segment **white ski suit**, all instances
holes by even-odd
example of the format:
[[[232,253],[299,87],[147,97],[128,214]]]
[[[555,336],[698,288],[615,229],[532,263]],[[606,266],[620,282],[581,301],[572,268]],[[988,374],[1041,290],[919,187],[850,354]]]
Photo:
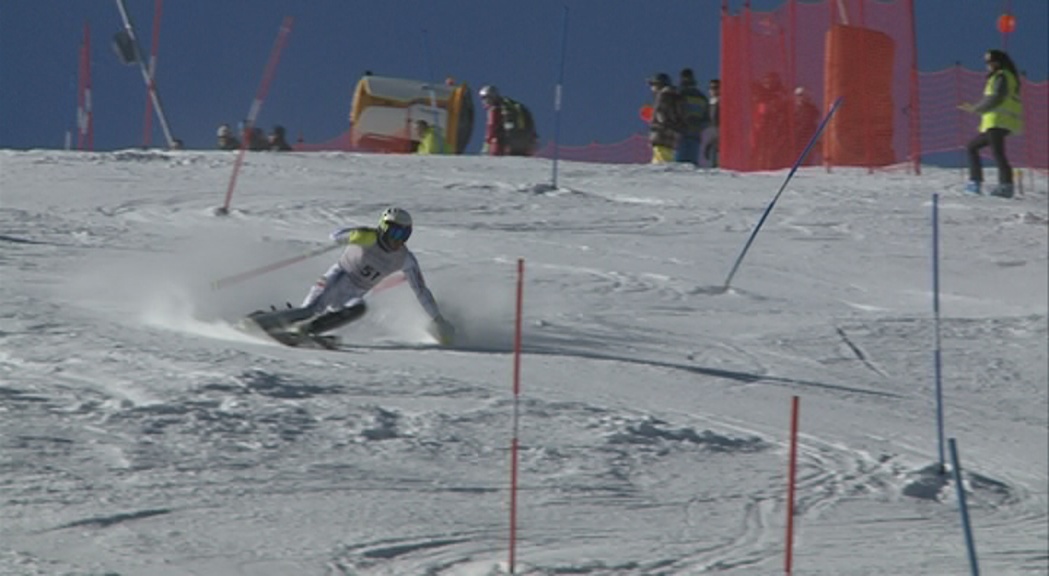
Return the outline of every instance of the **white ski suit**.
[[[332,238],[336,243],[348,245],[339,258],[312,287],[302,303],[302,307],[320,313],[361,304],[366,293],[387,277],[401,270],[420,304],[437,324],[444,323],[433,295],[426,285],[416,258],[405,245],[390,252],[380,244],[378,230],[367,227],[343,228],[331,234]]]

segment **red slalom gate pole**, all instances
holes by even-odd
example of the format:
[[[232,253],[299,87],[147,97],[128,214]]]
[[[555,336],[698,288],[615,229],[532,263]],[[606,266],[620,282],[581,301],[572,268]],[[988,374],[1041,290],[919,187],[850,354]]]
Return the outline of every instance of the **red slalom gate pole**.
[[[510,506],[510,537],[509,560],[508,565],[510,574],[515,574],[516,524],[518,476],[518,449],[520,374],[520,366],[522,323],[524,259],[518,259],[517,276],[516,311],[513,370],[513,432],[511,446],[511,483]]]
[[[792,576],[792,565],[793,529],[796,467],[799,408],[800,400],[798,396],[792,396],[792,403],[789,466],[786,539],[785,562],[784,572],[786,576]]]
[[[293,18],[287,15],[283,21],[265,69],[262,81],[249,111],[242,136],[242,141],[227,190],[223,206],[215,210],[218,215],[228,214],[230,204],[238,173],[249,144],[249,137],[268,90],[269,85],[274,75],[281,51],[292,26]]]

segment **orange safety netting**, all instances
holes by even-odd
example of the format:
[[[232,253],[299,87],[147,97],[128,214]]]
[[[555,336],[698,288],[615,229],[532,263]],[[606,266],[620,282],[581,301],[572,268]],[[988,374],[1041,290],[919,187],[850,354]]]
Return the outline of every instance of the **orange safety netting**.
[[[914,48],[911,40],[912,0],[849,0],[805,4],[791,0],[777,12],[723,15],[722,25],[720,159],[722,167],[742,171],[791,167],[836,96],[844,96],[843,104],[804,164],[878,167],[906,163],[915,165],[928,155],[958,152],[957,162],[948,158],[947,163],[964,165],[964,145],[978,133],[979,117],[958,110],[958,104],[980,100],[986,79],[984,73],[959,67],[921,74],[914,69]],[[1024,131],[1006,140],[1009,159],[1015,167],[1049,169],[1049,82],[1032,82],[1021,78]],[[558,159],[602,163],[648,163],[652,156],[646,133],[635,134],[620,142],[557,147]],[[327,142],[295,144],[296,151],[375,152],[355,144],[350,130]],[[396,144],[384,152],[407,152],[411,145],[406,133]],[[549,159],[555,155],[554,143],[547,143],[534,156]],[[799,104],[803,96],[811,99],[815,109],[802,114]]]
[[[918,137],[917,82],[912,0],[838,0],[814,3],[790,0],[773,12],[757,12],[745,6],[739,14],[722,13],[720,158],[723,167],[739,170],[764,170],[791,167],[810,140],[824,114],[839,96],[844,101],[805,163],[874,167],[916,160],[921,150]]]

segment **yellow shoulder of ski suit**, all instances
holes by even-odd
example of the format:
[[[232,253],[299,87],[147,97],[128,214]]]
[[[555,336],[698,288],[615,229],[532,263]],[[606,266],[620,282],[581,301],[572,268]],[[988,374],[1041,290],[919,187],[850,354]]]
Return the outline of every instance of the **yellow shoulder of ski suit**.
[[[363,246],[370,246],[375,244],[379,238],[376,230],[369,228],[358,228],[351,231],[346,240],[346,244],[353,244]]]

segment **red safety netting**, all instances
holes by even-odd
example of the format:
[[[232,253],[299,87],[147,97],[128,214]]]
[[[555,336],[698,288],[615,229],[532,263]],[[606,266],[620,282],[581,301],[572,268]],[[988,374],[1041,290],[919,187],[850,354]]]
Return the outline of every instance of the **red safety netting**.
[[[310,143],[300,141],[292,146],[294,151],[299,152],[341,151],[350,152],[363,152],[352,145],[351,134],[351,130],[347,130],[336,137],[324,142]]]
[[[596,143],[580,146],[560,146],[557,150],[557,155],[560,160],[585,162],[626,164],[633,163],[648,163],[651,158],[651,148],[647,134],[635,134],[620,142],[609,144]],[[293,145],[293,150],[299,152],[338,151],[360,153],[405,153],[407,150],[378,150],[372,147],[353,146],[352,130],[348,130],[338,136],[325,142],[313,143],[299,142]],[[550,159],[554,157],[554,143],[551,141],[535,152],[534,157]]]
[[[299,142],[293,145],[293,150],[305,152],[322,151],[337,151],[367,153],[410,153],[412,149],[412,142],[406,129],[400,133],[387,137],[370,135],[359,137],[350,129],[334,138],[320,143],[311,143]]]
[[[722,17],[720,158],[723,167],[739,170],[764,170],[791,167],[815,132],[818,123],[838,96],[844,101],[806,163],[874,167],[915,160],[919,154],[917,97],[912,0],[838,0],[814,3],[789,0],[776,11],[766,12],[751,11],[748,1],[739,14],[730,14],[726,6]]]
[[[601,144],[597,143],[581,146],[560,146],[557,150],[558,159],[570,161],[611,163],[619,164],[640,163],[647,163],[651,161],[652,149],[647,134],[634,134],[625,140],[611,144]],[[533,156],[550,159],[554,157],[554,142],[549,142],[536,152]]]

